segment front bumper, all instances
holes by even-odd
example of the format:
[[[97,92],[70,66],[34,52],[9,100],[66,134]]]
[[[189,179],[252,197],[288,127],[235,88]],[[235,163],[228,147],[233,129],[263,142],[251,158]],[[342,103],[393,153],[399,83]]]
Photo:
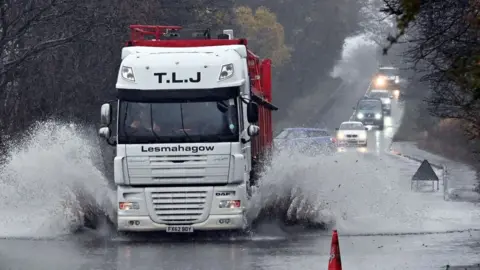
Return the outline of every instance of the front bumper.
[[[241,230],[246,229],[247,223],[244,215],[211,215],[203,222],[189,225],[195,231],[208,231],[231,230]],[[172,224],[169,225],[165,224],[160,224],[155,222],[148,216],[119,216],[117,219],[117,230],[120,231],[143,232],[152,231],[166,231],[167,227],[176,225]]]
[[[400,84],[393,81],[387,81],[383,84],[373,83],[374,88],[381,89],[392,90],[397,90],[401,88]]]
[[[368,125],[379,126],[383,125],[384,122],[383,118],[379,119],[368,119],[362,118],[364,119],[358,119],[355,121],[359,121],[363,123],[364,125]]]
[[[129,209],[121,209],[118,205],[117,212],[117,231],[165,231],[170,227],[180,226],[183,227],[188,227],[194,231],[231,230],[240,230],[245,229],[248,225],[247,219],[245,218],[248,205],[247,187],[244,183],[239,185],[234,184],[223,186],[146,187],[148,188],[125,186],[117,186],[117,196],[118,204],[125,203],[135,203],[136,207]],[[241,206],[236,208],[220,208],[221,202],[236,200],[241,201]]]
[[[363,146],[367,144],[367,140],[365,139],[342,139],[337,141],[337,146],[341,147],[342,146]]]

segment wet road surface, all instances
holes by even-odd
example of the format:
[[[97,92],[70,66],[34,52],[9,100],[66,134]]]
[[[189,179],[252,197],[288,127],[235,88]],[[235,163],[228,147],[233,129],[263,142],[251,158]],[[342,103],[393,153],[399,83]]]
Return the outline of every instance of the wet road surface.
[[[367,149],[358,152],[354,149],[344,153],[339,153],[335,161],[340,163],[337,167],[352,171],[323,181],[337,181],[342,188],[332,191],[332,197],[324,198],[332,203],[332,210],[337,215],[343,269],[435,269],[448,264],[454,265],[478,263],[478,255],[480,248],[480,233],[474,229],[480,229],[480,212],[477,207],[467,203],[443,202],[441,194],[410,194],[410,178],[419,164],[386,154],[385,150],[389,144],[402,109],[395,104],[391,122],[387,124],[384,131],[370,131]],[[8,239],[0,240],[0,270],[34,269],[38,270],[65,269],[149,269],[216,269],[220,270],[235,269],[327,269],[331,237],[330,232],[287,228],[279,224],[262,224],[253,235],[225,237],[217,238],[213,235],[194,239],[170,240],[166,237],[153,238],[148,241],[133,241],[125,237],[102,235],[92,232],[66,237],[60,240],[30,240]],[[317,118],[332,130],[351,116],[353,107],[365,91],[367,83],[341,88],[333,95],[330,108]],[[330,172],[319,170],[320,175]]]
[[[255,238],[247,241],[195,242],[183,243],[175,242],[149,243],[121,243],[117,242],[99,243],[85,242],[81,240],[71,241],[3,241],[0,249],[2,265],[2,269],[36,269],[41,270],[62,269],[83,270],[102,269],[106,270],[153,269],[166,269],[179,270],[200,269],[204,270],[213,269],[231,270],[242,269],[255,269],[259,270],[270,269],[326,269],[328,260],[331,235],[322,236],[316,233],[299,235],[277,240]],[[441,269],[437,266],[452,264],[463,264],[472,260],[477,255],[479,233],[466,233],[399,236],[366,237],[362,236],[340,236],[340,247],[344,269]],[[445,255],[453,252],[459,255],[450,257]]]

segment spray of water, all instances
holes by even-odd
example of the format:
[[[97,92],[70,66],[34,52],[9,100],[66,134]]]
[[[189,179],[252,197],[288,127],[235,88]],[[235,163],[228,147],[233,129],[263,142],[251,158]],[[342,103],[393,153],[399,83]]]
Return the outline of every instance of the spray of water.
[[[266,219],[273,219],[288,225],[325,226],[333,223],[332,215],[316,189],[322,187],[317,183],[318,179],[309,174],[307,167],[319,165],[315,161],[326,160],[331,160],[333,157],[331,152],[326,149],[315,149],[315,151],[299,151],[295,149],[289,148],[277,152],[274,156],[271,162],[271,166],[267,167],[262,176],[258,187],[255,191],[248,214],[249,218],[261,220]]]
[[[379,47],[365,34],[360,34],[358,35],[349,37],[345,39],[341,58],[334,67],[330,75],[335,78],[340,78],[344,81],[350,83],[355,83],[370,77],[375,71],[378,66],[377,58]]]
[[[380,157],[372,153],[349,152],[332,154],[327,152],[315,155],[288,149],[275,154],[270,167],[266,169],[253,196],[249,214],[251,218],[272,217],[288,224],[330,225],[350,234],[430,232],[478,228],[480,223],[480,210],[472,204],[445,202],[440,194],[436,195],[411,192],[409,180],[405,170],[411,175],[416,166],[387,157]],[[111,213],[114,194],[107,186],[106,180],[96,166],[94,157],[98,156],[98,146],[92,144],[92,139],[84,134],[81,127],[51,121],[36,125],[22,143],[11,148],[9,161],[3,166],[0,184],[0,197],[3,203],[1,210],[0,237],[54,237],[70,233],[85,224],[85,215],[90,211]]]
[[[0,180],[0,197],[3,204],[0,211],[2,218],[0,222],[0,237],[54,237],[70,233],[84,225],[87,221],[100,212],[109,213],[113,194],[107,186],[107,181],[95,165],[93,160],[100,155],[98,146],[92,145],[92,140],[85,133],[85,127],[53,121],[37,123],[27,134],[20,144],[10,146],[9,158],[2,168],[2,176]]]
[[[387,156],[380,157],[373,153],[362,153],[354,151],[332,155],[306,156],[301,153],[285,151],[276,155],[273,159],[272,166],[267,169],[254,198],[250,214],[261,218],[266,216],[273,217],[282,222],[312,225],[321,225],[334,226],[345,234],[411,233],[440,232],[455,230],[480,229],[480,209],[472,204],[445,202],[440,192],[432,194],[428,194],[410,191],[410,178],[419,164],[413,164]]]

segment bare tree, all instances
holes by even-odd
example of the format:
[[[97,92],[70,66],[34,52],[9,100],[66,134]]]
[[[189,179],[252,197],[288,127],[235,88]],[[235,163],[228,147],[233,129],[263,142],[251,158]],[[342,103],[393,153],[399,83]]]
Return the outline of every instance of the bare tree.
[[[73,16],[76,16],[87,8],[81,1],[69,0],[0,0],[0,88],[13,81],[13,77],[7,75],[19,69],[30,60],[37,57],[44,52],[66,44],[72,42],[81,35],[91,31],[94,21],[92,16],[82,18],[82,20],[75,20]],[[60,20],[70,17],[75,24],[76,31],[72,32],[68,32],[62,31],[69,26],[58,24]],[[37,34],[42,31],[41,35]]]
[[[151,0],[130,2],[121,0],[87,0],[83,1],[71,0],[0,0],[0,139],[14,138],[36,121],[48,119],[53,117],[66,120],[73,120],[90,125],[97,122],[99,105],[103,102],[115,98],[115,84],[122,46],[129,36],[128,24],[170,24],[205,27],[231,23],[233,1],[207,0],[197,0],[163,1]]]
[[[5,149],[4,141],[19,127],[26,128],[23,124],[16,125],[24,119],[32,119],[25,107],[31,104],[25,104],[26,100],[40,96],[39,91],[27,93],[22,88],[25,71],[34,62],[50,52],[68,44],[75,42],[77,38],[88,33],[93,29],[95,13],[91,13],[85,2],[72,0],[0,0],[0,124],[0,148]],[[23,114],[25,118],[19,119],[18,114]],[[70,24],[64,24],[68,20]]]
[[[364,4],[360,11],[362,18],[360,25],[361,25],[369,38],[377,44],[382,47],[388,46],[388,42],[387,35],[395,35],[398,31],[397,32],[396,22],[393,17],[385,14],[381,12],[383,5],[383,0],[363,0]]]

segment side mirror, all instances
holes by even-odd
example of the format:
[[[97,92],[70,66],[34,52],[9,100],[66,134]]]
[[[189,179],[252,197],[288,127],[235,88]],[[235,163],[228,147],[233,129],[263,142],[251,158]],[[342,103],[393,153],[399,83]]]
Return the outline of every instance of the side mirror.
[[[100,136],[108,140],[111,136],[111,131],[109,127],[103,127],[99,129],[99,136]]]
[[[354,107],[351,108],[354,110],[356,110],[356,108]]]
[[[365,130],[368,131],[368,129],[369,128],[365,127]]]
[[[108,126],[111,124],[112,120],[112,108],[110,104],[108,103],[106,103],[101,106],[101,125],[104,126]]]
[[[335,128],[336,131],[340,130],[338,129],[340,128]]]
[[[259,115],[258,108],[258,104],[257,104],[253,102],[249,102],[247,106],[247,119],[249,123],[255,123],[258,121]]]
[[[260,128],[258,126],[254,125],[250,125],[249,127],[248,125],[247,132],[248,136],[253,137],[257,136],[259,134]]]

